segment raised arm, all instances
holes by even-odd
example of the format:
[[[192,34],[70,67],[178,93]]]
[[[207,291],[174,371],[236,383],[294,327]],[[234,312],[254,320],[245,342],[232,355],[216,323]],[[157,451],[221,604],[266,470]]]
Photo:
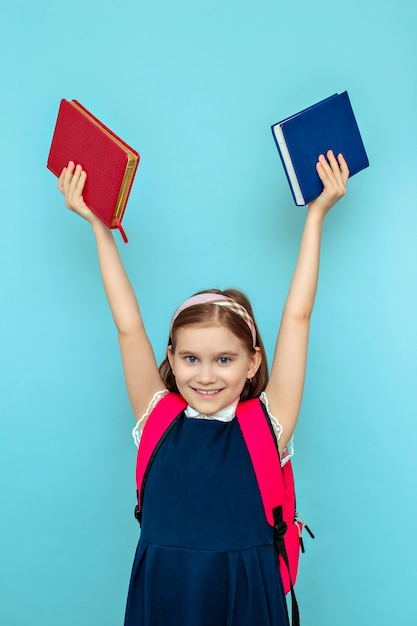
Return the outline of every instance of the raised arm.
[[[320,251],[323,221],[328,211],[346,192],[346,186],[349,173],[347,165],[341,154],[336,158],[330,150],[326,158],[321,154],[317,164],[317,172],[324,186],[322,194],[309,205],[298,257],[282,317],[269,380],[266,391],[271,412],[279,421],[284,428],[279,443],[280,452],[284,449],[292,435],[297,421],[301,405],[305,377],[310,319],[314,303],[318,279]]]
[[[147,336],[137,300],[120,258],[112,233],[86,206],[83,199],[83,190],[86,179],[86,173],[71,161],[61,174],[58,183],[58,189],[64,194],[67,207],[84,218],[91,224],[96,241],[102,279],[115,324],[117,328],[126,385],[135,418],[139,419],[145,411],[154,393],[164,387],[159,374],[152,347]]]

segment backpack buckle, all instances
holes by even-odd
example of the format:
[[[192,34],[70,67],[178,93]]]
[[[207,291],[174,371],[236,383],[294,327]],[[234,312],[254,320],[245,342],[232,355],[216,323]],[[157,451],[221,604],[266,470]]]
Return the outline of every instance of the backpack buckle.
[[[281,540],[284,538],[286,532],[288,527],[285,521],[281,520],[274,524],[274,532],[276,539]]]
[[[142,511],[139,507],[139,505],[136,505],[134,511],[134,516],[138,522],[141,527],[142,519]]]
[[[275,539],[279,541],[283,539],[288,528],[287,523],[283,520],[282,511],[282,506],[279,506],[273,509],[274,527],[274,533]]]

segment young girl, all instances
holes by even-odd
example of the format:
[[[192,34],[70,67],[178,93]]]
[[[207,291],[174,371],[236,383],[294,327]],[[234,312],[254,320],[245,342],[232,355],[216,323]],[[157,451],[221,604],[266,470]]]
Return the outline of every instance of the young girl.
[[[203,292],[188,299],[179,307],[172,318],[166,358],[159,369],[145,331],[137,300],[123,267],[111,232],[86,207],[82,196],[87,174],[72,162],[62,172],[58,184],[68,208],[82,216],[91,224],[96,240],[103,282],[118,333],[127,390],[137,423],[133,433],[138,441],[147,418],[166,392],[175,391],[182,395],[188,406],[159,449],[147,478],[141,533],[132,572],[126,611],[125,626],[288,626],[288,617],[271,527],[267,524],[252,465],[235,416],[238,401],[259,397],[268,410],[277,440],[282,463],[288,453],[286,448],[293,434],[300,408],[304,382],[310,321],[317,285],[322,227],[325,214],[345,193],[349,173],[344,157],[330,152],[318,158],[317,172],[324,185],[323,193],[309,205],[298,258],[282,317],[271,371],[268,379],[266,356],[249,300],[237,290]]]

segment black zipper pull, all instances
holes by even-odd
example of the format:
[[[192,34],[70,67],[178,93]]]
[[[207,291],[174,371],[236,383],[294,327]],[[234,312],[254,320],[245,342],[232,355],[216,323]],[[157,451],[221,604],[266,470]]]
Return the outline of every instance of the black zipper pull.
[[[307,524],[304,524],[304,527],[312,539],[316,538],[315,537],[315,536],[310,529]]]

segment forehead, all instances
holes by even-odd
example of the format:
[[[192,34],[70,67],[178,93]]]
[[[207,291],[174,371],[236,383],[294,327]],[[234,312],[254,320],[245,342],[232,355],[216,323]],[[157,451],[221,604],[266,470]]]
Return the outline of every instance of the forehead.
[[[228,328],[218,323],[209,323],[195,324],[182,327],[176,332],[176,350],[210,350],[214,352],[228,351],[239,351],[244,350],[246,353],[246,348],[242,340],[238,337]]]

